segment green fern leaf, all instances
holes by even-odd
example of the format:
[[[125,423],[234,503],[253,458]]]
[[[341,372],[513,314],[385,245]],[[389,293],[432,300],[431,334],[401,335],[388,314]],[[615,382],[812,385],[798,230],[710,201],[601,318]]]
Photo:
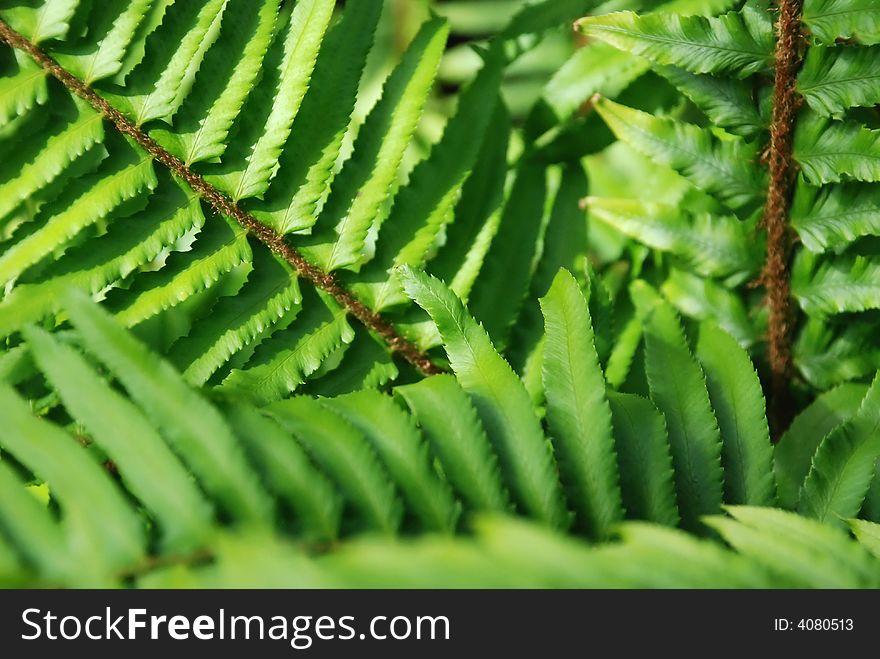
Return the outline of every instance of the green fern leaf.
[[[769,117],[763,116],[753,96],[754,92],[748,82],[719,76],[694,74],[677,67],[668,66],[659,68],[658,72],[665,77],[703,111],[712,123],[734,134],[749,137],[759,136],[766,131],[769,124]]]
[[[467,301],[478,277],[497,231],[500,220],[500,210],[504,199],[507,176],[507,156],[511,135],[511,119],[503,100],[498,99],[473,170],[462,187],[461,196],[454,210],[454,221],[446,229],[446,243],[438,249],[437,255],[429,261],[427,267],[429,272],[446,283],[462,300]]]
[[[718,512],[722,501],[722,471],[721,466],[722,444],[718,425],[713,412],[703,372],[690,353],[679,321],[671,307],[644,282],[635,282],[632,291],[635,304],[643,309],[645,335],[645,368],[652,399],[666,419],[675,472],[678,501],[684,527],[695,530],[699,528],[701,515]]]
[[[833,44],[839,39],[854,39],[867,45],[880,43],[880,25],[877,7],[873,0],[804,0],[803,20],[817,40],[825,44]]]
[[[316,208],[325,200],[357,97],[358,86],[381,12],[382,0],[364,0],[347,6],[340,19],[329,31],[318,55],[309,91],[304,98],[278,162],[278,170],[262,200],[254,199],[247,206],[258,220],[284,234],[309,229],[316,220]]]
[[[62,39],[66,36],[80,0],[47,0],[35,7],[26,5],[11,8],[4,11],[4,16],[13,28],[25,35],[35,44],[51,39]]]
[[[303,292],[302,311],[291,327],[277,333],[259,347],[245,369],[234,369],[223,382],[221,388],[250,401],[265,404],[282,398],[302,385],[310,375],[317,371],[325,360],[344,343],[350,343],[354,338],[354,331],[347,322],[345,309],[329,298],[306,288]]]
[[[831,588],[876,588],[880,580],[877,562],[869,553],[853,542],[841,530],[796,515],[775,509],[740,506],[727,508],[733,519],[718,517],[707,519],[707,523],[742,554],[763,564],[798,587]]]
[[[278,8],[276,0],[261,3],[258,11],[254,11],[253,3],[246,0],[228,0],[223,16],[223,21],[217,41],[205,56],[191,91],[175,115],[173,129],[158,128],[151,131],[151,136],[167,149],[179,157],[188,166],[195,162],[214,159],[223,155],[229,131],[245,100],[260,70],[260,65],[270,42]]]
[[[6,385],[0,385],[0,407],[4,412],[4,430],[0,438],[0,445],[51,486],[53,496],[68,516],[71,531],[84,546],[84,551],[94,555],[97,563],[110,570],[121,569],[136,562],[143,557],[145,539],[141,522],[126,501],[122,493],[94,459],[76,440],[63,430],[32,415],[30,407],[15,391]]]
[[[813,459],[812,466],[801,491],[797,511],[828,524],[842,524],[842,520],[858,514],[875,474],[875,466],[880,456],[880,384],[879,376],[866,395],[857,413],[828,434],[819,446]]]
[[[848,381],[868,378],[880,368],[880,352],[874,344],[871,326],[849,323],[845,327],[837,329],[830,325],[825,318],[807,316],[795,346],[795,358],[799,370],[810,384],[821,389],[827,389]]]
[[[120,5],[118,11],[114,13],[114,9],[102,7],[100,11],[94,11],[94,17],[90,15],[90,28],[87,37],[88,45],[83,46],[73,53],[60,53],[57,59],[63,67],[90,85],[99,80],[113,76],[122,69],[123,59],[139,28],[145,20],[150,10],[151,0],[134,0],[124,6]]]
[[[251,261],[252,253],[244,230],[228,221],[220,221],[208,224],[200,231],[198,239],[190,251],[176,252],[168,258],[163,268],[139,277],[131,287],[110,300],[110,306],[115,310],[117,319],[126,326],[133,326],[163,311],[178,305],[196,292],[210,288],[225,274],[242,264]]]
[[[202,227],[204,220],[198,198],[189,195],[176,185],[162,181],[154,194],[149,207],[140,214],[114,221],[106,234],[73,248],[44,271],[39,281],[17,285],[0,303],[0,336],[8,336],[28,322],[36,322],[60,310],[61,296],[67,288],[76,287],[90,294],[97,294],[110,284],[129,275],[134,270],[158,257],[167,246],[172,245],[187,232]]]
[[[666,165],[679,172],[699,187],[735,209],[762,199],[765,192],[765,175],[755,164],[758,160],[757,146],[732,136],[721,142],[708,131],[693,125],[670,119],[656,117],[602,98],[594,106],[617,137],[660,164]]]
[[[163,545],[166,550],[179,553],[196,550],[207,538],[213,522],[213,511],[184,468],[141,412],[136,407],[106,385],[78,353],[38,327],[25,330],[25,336],[37,363],[58,393],[66,409],[90,432],[93,439],[115,464],[127,490],[140,499],[155,517],[164,534]],[[156,487],[156,478],[161,473],[162,487]]]
[[[393,481],[380,463],[377,455],[361,432],[337,414],[314,399],[297,397],[269,405],[266,411],[287,430],[292,433],[314,459],[336,483],[346,498],[349,505],[357,511],[363,523],[370,529],[392,534],[399,528],[402,510]]]
[[[364,390],[332,399],[322,399],[323,404],[338,413],[362,433],[372,445],[401,491],[409,507],[425,530],[451,533],[455,528],[459,512],[459,507],[448,486],[440,480],[430,465],[427,446],[411,418],[400,409],[390,397],[373,390]]]
[[[62,528],[53,517],[48,507],[43,505],[25,489],[25,485],[5,461],[0,461],[0,526],[15,546],[31,564],[37,566],[48,582],[56,578],[62,582],[89,582],[82,576],[83,562],[78,561],[74,551],[61,551],[69,546]]]
[[[839,247],[853,242],[862,236],[880,235],[880,187],[873,185],[853,184],[833,185],[817,188],[800,183],[796,189],[791,212],[791,223],[806,248],[814,252],[823,252],[832,247]]]
[[[443,21],[436,19],[425,24],[394,71],[386,82],[381,99],[373,109],[358,133],[353,155],[345,164],[333,183],[329,197],[316,223],[314,237],[304,243],[302,252],[327,271],[358,265],[363,260],[367,235],[371,228],[378,229],[387,211],[382,208],[397,177],[399,165],[420,116],[445,46],[448,28]]]
[[[376,312],[408,301],[392,269],[405,265],[421,267],[444,225],[452,219],[452,211],[464,181],[473,166],[480,149],[483,136],[493,113],[494,104],[485,102],[497,96],[502,74],[500,50],[492,50],[486,57],[484,67],[471,85],[459,98],[457,112],[448,122],[442,138],[433,148],[430,155],[419,163],[410,176],[408,185],[398,193],[392,209],[379,234],[375,257],[361,273],[365,282],[380,280],[378,284],[364,283],[352,286],[352,290]]]
[[[862,545],[875,556],[880,560],[880,524],[878,524],[862,520],[849,520],[848,522],[854,534]]]
[[[880,182],[880,131],[867,128],[856,122],[840,122],[823,120],[814,114],[799,122],[795,137],[794,158],[801,167],[807,183],[821,185],[849,180],[872,182]]]
[[[0,188],[0,218],[4,218],[19,205],[58,178],[71,163],[87,151],[103,141],[104,134],[101,116],[83,103],[77,102],[75,111],[68,122],[59,130],[55,131],[46,138],[39,151],[25,163],[16,163],[18,171],[4,181]]]
[[[705,373],[711,402],[721,431],[725,492],[725,501],[731,504],[743,504],[761,506],[772,506],[776,503],[772,466],[773,456],[760,381],[748,355],[739,345],[734,338],[711,323],[705,322],[701,323],[696,355]]]
[[[580,48],[556,71],[543,90],[542,100],[548,105],[558,120],[563,121],[570,118],[583,106],[585,99],[590,99],[596,94],[612,97],[616,97],[635,80],[651,69],[648,63],[610,45],[596,41],[587,48]]]
[[[321,541],[334,541],[338,536],[341,522],[342,500],[330,481],[313,466],[301,446],[274,420],[261,414],[256,408],[237,404],[228,409],[228,418],[237,436],[244,441],[248,452],[266,475],[267,484],[295,514],[303,534],[307,539]]]
[[[0,80],[0,127],[7,125],[13,119],[24,114],[36,105],[41,105],[47,102],[49,96],[46,72],[23,53],[15,50],[13,67],[16,69],[15,73],[6,73],[4,68],[4,75]]]
[[[880,308],[880,264],[868,257],[846,255],[822,262],[815,268],[811,268],[809,273],[806,265],[794,268],[792,282],[792,291],[802,309],[809,314],[826,314],[830,315],[847,312],[854,312]]]
[[[377,389],[397,379],[400,372],[385,344],[380,338],[370,334],[363,326],[354,326],[354,339],[349,344],[343,343],[338,349],[344,353],[338,365],[334,368],[327,368],[321,376],[312,378],[304,388],[304,392],[314,395],[328,397],[365,389]]]
[[[543,351],[543,377],[547,411],[546,416],[562,479],[569,493],[569,500],[578,512],[581,522],[595,538],[607,537],[612,526],[623,517],[612,430],[611,412],[605,394],[605,383],[594,343],[591,318],[587,304],[574,277],[567,270],[560,270],[547,294],[540,302],[546,325],[546,338]]]
[[[769,583],[779,585],[779,579],[774,580],[761,565],[745,557],[728,552],[714,542],[702,541],[684,533],[641,523],[625,524],[620,531],[625,544],[608,567],[616,572],[632,574],[630,585],[648,586],[658,588],[673,588],[680,584],[688,588],[766,588]]]
[[[109,93],[109,99],[132,118],[138,127],[155,118],[170,121],[190,91],[199,68],[207,52],[218,36],[222,17],[229,0],[208,0],[204,2],[175,3],[168,9],[158,29],[149,36],[146,43],[146,55],[142,63],[131,72],[128,87],[117,94]]]
[[[760,269],[761,250],[755,249],[755,241],[747,225],[734,217],[704,214],[691,216],[675,207],[626,199],[589,197],[584,200],[590,216],[655,249],[670,252],[684,259],[689,266],[700,274],[708,276],[748,275]]]
[[[814,47],[809,49],[802,69],[798,76],[797,89],[814,111],[825,116],[842,116],[848,109],[856,107],[871,107],[880,103],[880,93],[878,83],[880,76],[874,65],[880,52],[879,48],[844,47],[832,48]]]
[[[430,443],[432,453],[438,457],[447,478],[471,509],[502,512],[509,510],[510,501],[501,479],[497,461],[472,403],[455,379],[448,375],[438,375],[414,384],[396,387],[393,391],[405,400]]]
[[[769,71],[774,49],[774,38],[771,20],[766,10],[747,4],[741,12],[732,12],[719,17],[681,16],[673,13],[659,12],[639,16],[630,11],[624,11],[581,19],[576,25],[587,36],[601,39],[620,49],[640,55],[660,64],[680,66],[698,74],[715,73],[728,73],[744,78],[752,74]]]
[[[522,383],[507,363],[494,349],[488,335],[467,312],[460,300],[439,281],[405,266],[400,273],[401,280],[408,295],[431,315],[439,330],[451,365],[461,386],[471,397],[489,437],[498,453],[507,481],[525,512],[554,527],[564,527],[568,521],[552,455]]]
[[[552,213],[558,171],[543,164],[524,160],[519,166],[510,192],[501,215],[492,244],[469,296],[468,304],[474,316],[486,329],[494,344],[502,349],[508,345],[511,329],[527,297],[535,270],[541,257],[543,237]]]
[[[817,449],[828,434],[855,415],[867,393],[868,387],[860,384],[844,384],[822,394],[797,416],[774,449],[774,468],[777,486],[779,505],[788,509],[794,509],[797,504],[799,492],[810,470],[813,457]]]
[[[196,322],[186,337],[175,343],[169,354],[169,359],[190,383],[197,386],[204,384],[230,357],[269,332],[273,326],[302,301],[298,280],[292,272],[264,250],[254,253],[254,269],[248,276],[248,281],[237,294],[221,298],[208,316]]]
[[[295,4],[285,33],[279,31],[266,59],[263,80],[251,93],[241,112],[237,134],[223,159],[223,164],[209,179],[235,200],[262,195],[266,190],[277,168],[278,160],[307,90],[321,43],[330,20],[335,3],[330,0],[304,0]]]
[[[651,401],[632,394],[609,392],[608,396],[613,420],[614,439],[619,467],[623,503],[628,518],[639,519],[663,525],[676,526],[680,520],[676,500],[672,461],[664,418]]]
[[[217,410],[196,392],[190,388],[169,363],[159,359],[125,331],[105,312],[78,293],[72,291],[65,298],[64,306],[88,351],[100,359],[125,387],[133,398],[159,427],[164,437],[183,458],[213,497],[238,519],[256,523],[268,521],[272,513],[272,503],[244,458],[243,451]]]
[[[79,195],[74,190],[49,205],[42,211],[45,221],[41,226],[0,255],[0,282],[7,282],[15,278],[54,250],[63,246],[85,229],[105,217],[124,202],[133,198],[143,191],[154,188],[157,183],[150,158],[138,155],[131,149],[113,154],[82,188],[86,191]]]
[[[698,320],[712,320],[733,337],[745,348],[758,342],[760,334],[742,299],[729,289],[712,280],[680,270],[672,268],[668,277],[661,287],[663,294],[680,313]]]

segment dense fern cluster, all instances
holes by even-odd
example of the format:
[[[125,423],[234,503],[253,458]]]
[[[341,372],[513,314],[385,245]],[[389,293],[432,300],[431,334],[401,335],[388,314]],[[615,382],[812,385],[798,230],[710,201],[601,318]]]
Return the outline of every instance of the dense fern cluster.
[[[774,133],[773,62],[782,50],[767,3],[729,0],[549,0],[529,3],[486,42],[468,45],[466,85],[440,99],[434,85],[464,60],[459,46],[447,52],[448,22],[432,16],[418,30],[366,112],[384,2],[313,0],[135,0],[108,8],[87,0],[1,1],[0,104],[0,337],[0,583],[17,585],[288,586],[880,587],[880,402],[870,335],[874,200],[871,58],[879,12],[852,0],[806,2],[803,19],[813,38],[796,81],[801,107],[791,156],[799,169],[789,215],[799,237],[791,286],[804,313],[797,340],[801,412],[774,446],[765,410],[763,342],[767,322],[752,280],[768,283],[764,229],[774,187],[761,154]],[[488,30],[441,3],[459,39]],[[548,54],[559,66],[547,75],[533,64]],[[569,25],[576,23],[588,39],[574,48]],[[436,130],[438,111],[454,105],[442,130]],[[516,82],[529,71],[531,92]]]
[[[663,114],[639,111],[601,97],[594,107],[617,137],[659,164],[672,168],[691,183],[686,205],[658,204],[650,198],[591,197],[587,202],[592,216],[655,249],[674,255],[677,268],[708,280],[702,285],[736,287],[738,299],[696,315],[712,315],[728,327],[743,324],[745,310],[753,327],[738,332],[743,340],[763,334],[766,321],[747,285],[760,275],[766,244],[756,239],[768,193],[768,178],[761,164],[767,160],[774,85],[774,11],[765,1],[749,0],[741,9],[713,18],[666,13],[638,15],[628,11],[586,18],[578,23],[585,35],[642,57],[688,101]],[[789,223],[797,238],[791,281],[793,296],[805,317],[796,321],[794,360],[799,373],[810,385],[822,388],[871,375],[878,367],[877,348],[871,336],[878,304],[874,258],[878,211],[876,152],[877,124],[872,108],[880,99],[875,67],[878,21],[877,9],[870,2],[809,0],[803,3],[802,36],[795,55],[803,61],[793,81],[797,111],[790,157],[797,179],[784,181],[791,203]],[[665,289],[686,313],[688,292],[680,290],[685,277],[676,270]]]

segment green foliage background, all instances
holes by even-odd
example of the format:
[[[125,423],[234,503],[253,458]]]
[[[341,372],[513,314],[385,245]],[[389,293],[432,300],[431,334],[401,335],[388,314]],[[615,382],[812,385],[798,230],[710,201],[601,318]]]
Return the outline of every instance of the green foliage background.
[[[103,11],[98,0],[1,0],[0,19],[24,40],[0,48],[0,456],[0,583],[8,586],[275,587],[880,587],[880,510],[876,244],[876,49],[880,11],[863,0],[805,2],[805,61],[796,85],[804,100],[795,139],[793,291],[797,309],[793,390],[799,415],[775,445],[766,418],[765,308],[755,282],[766,254],[760,222],[767,186],[764,164],[773,80],[773,9],[759,0],[564,0],[382,1],[133,0]],[[34,61],[27,44],[49,54],[71,78]]]

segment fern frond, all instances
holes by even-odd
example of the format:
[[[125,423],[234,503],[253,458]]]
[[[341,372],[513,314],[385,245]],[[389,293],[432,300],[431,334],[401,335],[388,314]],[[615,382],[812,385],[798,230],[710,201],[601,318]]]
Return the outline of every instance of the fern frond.
[[[214,47],[210,48],[201,64],[191,91],[175,115],[173,129],[160,127],[151,131],[151,136],[189,166],[196,162],[215,159],[223,155],[229,131],[259,73],[263,57],[269,46],[278,9],[277,1],[262,2],[258,11],[254,11],[253,4],[242,0],[228,0],[224,10],[220,32]]]
[[[680,520],[676,500],[673,468],[665,420],[652,402],[636,395],[609,392],[608,397],[613,418],[614,440],[618,461],[623,502],[628,518],[638,519],[669,526],[676,526]]]
[[[37,6],[19,6],[10,8],[3,13],[16,30],[24,34],[33,42],[37,44],[50,39],[62,39],[66,36],[80,0],[49,0]]]
[[[861,507],[875,473],[875,466],[880,456],[880,399],[880,377],[877,377],[867,393],[858,411],[850,420],[846,421],[828,434],[819,446],[813,459],[812,466],[801,491],[798,506],[799,512],[829,524],[843,524],[842,520],[856,516]]]
[[[872,328],[868,326],[850,323],[841,328],[836,328],[828,324],[827,320],[820,317],[807,317],[795,347],[795,358],[800,371],[811,385],[824,390],[846,382],[868,378],[880,368],[880,352],[874,344]]]
[[[143,192],[154,188],[157,183],[151,160],[128,147],[114,153],[101,166],[98,172],[91,177],[91,184],[83,194],[68,193],[47,205],[36,220],[40,225],[0,255],[0,282],[9,282],[56,249],[65,245],[85,229],[106,217],[116,208]]]
[[[711,320],[736,339],[743,347],[749,347],[759,340],[760,331],[753,319],[749,317],[748,310],[740,297],[715,281],[673,268],[661,288],[663,294],[680,313],[698,320]]]
[[[122,493],[91,454],[87,453],[77,441],[62,429],[34,416],[27,402],[7,385],[0,385],[0,405],[4,412],[4,430],[0,439],[0,445],[44,481],[51,482],[53,495],[67,516],[71,532],[83,548],[82,554],[92,554],[94,561],[110,570],[121,569],[140,560],[145,554],[145,536],[140,519],[129,506]]]
[[[175,343],[169,354],[169,359],[192,385],[203,385],[225,363],[235,354],[258,339],[268,334],[274,326],[302,300],[297,277],[271,255],[261,250],[254,254],[254,268],[243,288],[234,295],[221,298],[211,311],[210,315],[196,322],[187,336]]]
[[[567,525],[567,516],[552,454],[545,440],[540,424],[531,407],[528,395],[521,382],[507,363],[495,350],[486,332],[468,313],[458,298],[438,280],[404,266],[400,276],[407,294],[431,315],[439,330],[451,365],[461,386],[472,398],[488,435],[500,457],[501,465],[510,486],[525,511],[553,527],[561,527]]]
[[[760,200],[766,191],[765,173],[754,166],[758,159],[758,151],[755,145],[733,136],[721,142],[709,132],[696,126],[672,119],[656,117],[603,98],[595,102],[596,109],[617,137],[660,164],[666,165],[679,172],[701,189],[715,196],[735,209]]]
[[[303,0],[294,6],[285,31],[278,31],[266,59],[268,69],[242,109],[236,135],[226,152],[221,166],[207,177],[234,200],[263,195],[277,166],[278,160],[305,95],[323,37],[331,18],[335,3],[330,0]]]
[[[806,266],[795,269],[792,284],[793,293],[799,304],[808,314],[826,314],[830,315],[847,312],[854,312],[880,308],[880,264],[866,256],[842,256],[823,261],[808,273]]]
[[[329,298],[306,289],[303,293],[302,309],[291,326],[274,334],[271,338],[260,345],[244,368],[234,369],[222,383],[221,389],[241,396],[250,401],[264,404],[281,399],[304,383],[308,377],[319,369],[324,361],[344,343],[350,343],[354,338],[354,332],[346,319],[345,310]]]
[[[798,415],[776,446],[773,453],[775,474],[779,504],[786,509],[792,509],[796,507],[800,490],[810,470],[813,457],[823,440],[836,428],[853,417],[858,410],[868,390],[867,385],[857,384],[844,384],[822,394]]]
[[[727,509],[733,519],[714,517],[706,520],[723,538],[741,553],[766,566],[775,573],[788,579],[792,584],[800,587],[841,588],[877,587],[880,579],[876,561],[867,551],[852,541],[840,530],[799,516],[774,509],[739,506],[734,506]]]
[[[825,116],[842,116],[848,109],[858,107],[871,107],[880,103],[880,92],[877,87],[880,75],[877,71],[875,65],[880,49],[859,47],[842,47],[832,48],[814,47],[809,49],[802,69],[798,76],[797,87],[813,111]]]
[[[118,470],[126,489],[143,502],[163,530],[163,544],[166,551],[182,553],[195,550],[207,540],[213,523],[213,509],[192,481],[187,471],[138,409],[104,383],[76,351],[42,330],[33,327],[25,331],[25,337],[38,365],[58,393],[65,407],[89,432],[92,439],[106,453]],[[156,477],[161,474],[163,487],[155,487]]]
[[[611,526],[623,517],[612,433],[611,413],[605,394],[605,384],[595,347],[589,308],[574,277],[567,270],[560,270],[547,294],[540,302],[545,321],[546,335],[543,351],[543,379],[547,409],[546,416],[562,479],[569,491],[569,500],[592,535],[600,538],[608,536]]]
[[[370,229],[380,227],[387,212],[382,208],[395,181],[403,154],[422,112],[428,91],[433,81],[448,34],[448,27],[439,19],[425,24],[414,40],[401,62],[386,82],[381,99],[373,109],[358,133],[353,155],[344,165],[332,184],[330,194],[314,228],[315,235],[305,243],[302,250],[307,257],[327,271],[358,265],[363,258],[367,234]]]
[[[446,484],[441,481],[431,467],[428,457],[427,446],[411,418],[400,409],[389,396],[373,390],[366,390],[331,399],[326,399],[321,402],[336,412],[363,433],[373,447],[399,487],[409,507],[416,516],[424,529],[448,533],[454,530],[459,512],[459,507]]]
[[[532,278],[541,255],[543,237],[552,212],[552,202],[555,196],[558,170],[547,168],[544,164],[523,160],[520,164],[500,217],[491,249],[484,261],[468,298],[468,305],[474,316],[486,329],[494,344],[504,349],[510,341],[510,332],[528,294]]]
[[[104,134],[101,116],[83,103],[77,103],[67,122],[47,136],[37,152],[24,162],[20,161],[15,163],[16,171],[0,185],[0,218],[5,218],[21,203],[33,196],[63,174],[72,162],[103,141]]]
[[[148,208],[138,215],[118,219],[112,223],[106,234],[79,246],[73,247],[44,271],[39,281],[23,284],[16,287],[0,302],[0,336],[8,336],[28,322],[35,322],[59,311],[62,294],[70,287],[75,287],[89,294],[97,294],[113,282],[126,277],[138,268],[158,257],[162,252],[188,232],[200,228],[204,221],[197,196],[189,196],[176,185],[161,181]]]
[[[880,235],[880,186],[857,184],[829,185],[818,188],[802,183],[797,186],[791,212],[791,223],[806,248],[814,252],[821,252],[853,242],[862,236]]]
[[[75,553],[66,551],[69,543],[63,528],[53,517],[48,507],[43,505],[26,489],[22,480],[5,461],[0,461],[0,525],[16,550],[48,579],[70,580],[76,583],[88,583],[92,574],[83,579],[83,563],[77,564]],[[94,566],[88,563],[85,568],[89,570]]]
[[[766,131],[771,120],[762,113],[760,102],[754,98],[754,92],[747,82],[719,76],[693,74],[679,67],[665,66],[658,68],[658,72],[666,78],[704,113],[712,123],[733,134],[748,137],[756,137]]]
[[[849,520],[850,527],[857,538],[865,547],[869,551],[880,559],[880,524],[878,524],[862,520]]]
[[[340,19],[328,32],[317,58],[309,89],[294,120],[290,136],[278,159],[278,169],[262,199],[252,199],[247,206],[257,219],[283,234],[306,230],[316,222],[316,208],[325,200],[357,97],[358,86],[378,22],[382,5],[381,0],[366,0],[348,6]]]
[[[703,322],[700,327],[699,340],[696,347],[696,355],[705,373],[711,402],[720,429],[722,442],[722,463],[724,471],[725,501],[730,504],[742,504],[772,507],[775,503],[775,491],[772,466],[773,454],[761,385],[750,359],[734,338],[711,323]]]
[[[272,403],[266,410],[273,417],[300,442],[306,450],[335,482],[367,528],[390,534],[397,530],[401,522],[402,508],[395,486],[373,449],[362,433],[336,413],[324,406],[318,400],[302,397]]]
[[[850,121],[842,122],[823,120],[817,116],[813,115],[799,123],[795,137],[794,156],[801,168],[808,183],[822,185],[850,180],[869,182],[880,182],[880,131],[867,128],[858,123]]]
[[[454,209],[454,221],[446,227],[446,243],[438,248],[437,253],[428,263],[426,267],[431,274],[448,283],[450,287],[463,301],[467,301],[480,272],[498,229],[507,180],[507,154],[511,137],[511,119],[503,100],[499,97],[482,141],[481,150],[470,174],[462,187],[461,195]]]
[[[119,320],[127,326],[133,326],[163,311],[178,305],[189,297],[216,284],[224,274],[228,273],[238,266],[251,260],[252,254],[245,232],[239,226],[223,221],[206,224],[199,233],[197,240],[191,250],[183,252],[175,252],[167,259],[164,268],[140,276],[128,290],[119,289],[118,294],[112,297],[109,302]]]
[[[303,535],[308,539],[320,541],[331,541],[337,539],[340,529],[342,506],[341,497],[328,479],[313,466],[304,450],[278,423],[255,408],[241,404],[235,404],[228,409],[228,418],[237,436],[244,441],[246,450],[266,475],[267,484],[295,514]]]
[[[219,412],[198,393],[190,388],[169,363],[159,359],[120,327],[106,312],[95,306],[81,294],[70,293],[65,299],[64,306],[88,351],[102,361],[162,431],[163,436],[182,457],[212,495],[236,518],[255,523],[268,521],[272,513],[272,502],[263,489],[257,476],[245,461],[243,452]]]
[[[9,57],[14,63],[4,64],[4,70],[7,66],[16,68],[15,73],[5,74],[0,80],[0,126],[5,126],[15,118],[23,115],[37,105],[41,105],[47,102],[49,95],[46,72],[23,54],[16,51],[13,56]]]
[[[501,478],[496,455],[492,450],[473,404],[454,378],[448,375],[437,375],[414,384],[395,387],[394,392],[405,400],[431,445],[431,449],[440,462],[447,478],[469,507],[475,510],[505,512],[510,509],[510,500]]]
[[[586,35],[599,38],[622,50],[635,53],[660,64],[679,66],[697,74],[726,73],[742,78],[769,69],[774,47],[774,38],[772,24],[766,10],[747,4],[741,12],[731,12],[718,17],[684,16],[675,13],[657,12],[640,16],[628,11],[584,18],[577,22],[578,29]]]
[[[59,54],[59,63],[90,85],[98,81],[115,75],[121,70],[126,52],[150,12],[151,0],[134,0],[125,6],[119,5],[118,9],[101,7],[101,11],[96,11],[89,15],[91,27],[84,41],[75,52]]]
[[[701,516],[719,511],[722,500],[722,471],[721,467],[722,445],[719,428],[711,406],[705,378],[701,369],[690,353],[679,321],[671,307],[652,289],[644,282],[635,282],[632,291],[635,304],[643,309],[645,338],[645,369],[652,399],[666,419],[676,478],[677,495],[683,523],[689,529],[698,529]]]
[[[870,0],[805,0],[803,19],[816,39],[825,44],[832,45],[839,39],[854,39],[864,44],[869,45],[880,43],[880,27],[877,6]]]
[[[447,123],[442,138],[433,148],[429,156],[418,164],[409,177],[409,182],[398,194],[388,217],[382,226],[374,258],[360,273],[365,282],[352,285],[352,291],[369,306],[378,311],[408,301],[393,270],[403,265],[421,267],[444,226],[452,220],[452,212],[464,181],[473,166],[482,145],[482,139],[493,113],[494,105],[490,99],[497,97],[502,73],[501,51],[493,48],[486,56],[484,67],[467,90],[460,96],[456,113]]]
[[[223,13],[229,0],[207,0],[206,2],[178,3],[172,5],[165,14],[160,27],[147,38],[145,59],[132,71],[129,86],[118,94],[109,94],[111,100],[119,104],[134,120],[138,127],[154,119],[171,120],[191,89],[197,72],[207,52],[218,36]]]
[[[721,277],[732,275],[747,276],[760,268],[761,253],[757,248],[747,225],[734,217],[704,214],[691,216],[686,212],[670,206],[634,200],[602,197],[587,197],[584,202],[590,216],[655,249],[672,253],[680,257],[694,270],[702,275]]]

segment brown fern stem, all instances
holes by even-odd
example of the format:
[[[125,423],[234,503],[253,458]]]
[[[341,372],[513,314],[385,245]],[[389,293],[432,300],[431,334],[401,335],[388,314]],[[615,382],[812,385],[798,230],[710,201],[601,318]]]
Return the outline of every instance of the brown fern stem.
[[[292,266],[296,274],[332,296],[350,314],[385,341],[392,351],[399,354],[425,375],[440,373],[443,369],[434,364],[429,357],[414,344],[401,335],[392,323],[367,307],[342,285],[333,273],[326,272],[309,261],[279,233],[260,222],[252,215],[165,149],[86,84],[67,71],[45,52],[0,19],[0,39],[11,47],[25,52],[39,65],[71,92],[86,101],[120,132],[132,138],[156,160],[169,169],[172,174],[186,182],[195,192],[217,212],[232,218],[249,233]]]
[[[795,167],[793,159],[793,138],[796,115],[802,100],[796,90],[797,74],[802,62],[801,47],[801,24],[802,0],[778,0],[777,40],[775,56],[775,74],[772,123],[770,129],[769,171],[770,183],[763,218],[763,225],[767,233],[767,255],[762,275],[769,311],[768,354],[771,369],[772,385],[770,400],[770,421],[775,439],[789,426],[793,414],[790,386],[793,367],[792,348],[792,331],[793,319],[789,262],[791,246],[789,215],[795,177]]]

